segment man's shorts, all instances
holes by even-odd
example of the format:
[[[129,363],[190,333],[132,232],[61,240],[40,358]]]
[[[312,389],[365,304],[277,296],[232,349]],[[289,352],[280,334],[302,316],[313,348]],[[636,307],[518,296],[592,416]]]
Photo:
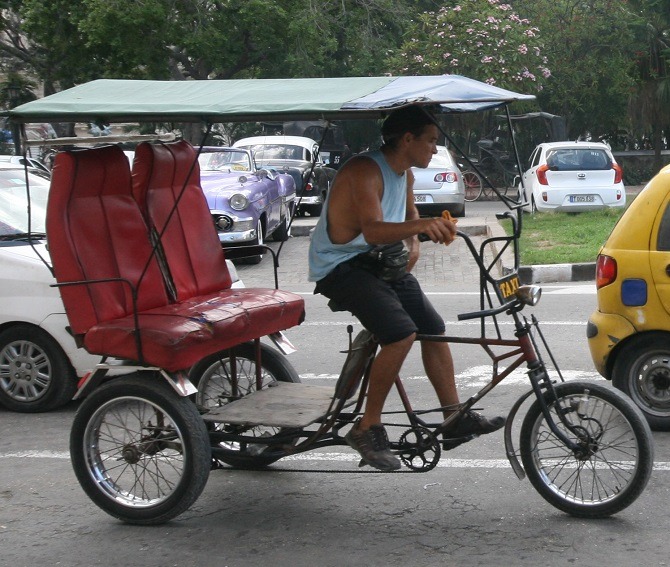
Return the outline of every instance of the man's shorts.
[[[374,334],[382,345],[399,341],[414,333],[440,335],[445,331],[444,321],[426,297],[415,277],[409,273],[395,282],[385,282],[369,272],[345,262],[336,267],[331,273],[317,283],[314,293],[320,293],[333,301],[338,310],[350,311],[361,323],[365,328]]]

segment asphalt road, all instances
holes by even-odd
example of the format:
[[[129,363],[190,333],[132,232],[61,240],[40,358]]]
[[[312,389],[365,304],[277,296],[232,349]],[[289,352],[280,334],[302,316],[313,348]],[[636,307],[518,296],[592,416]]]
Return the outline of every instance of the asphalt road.
[[[634,504],[611,519],[587,521],[573,518],[553,508],[538,495],[527,480],[519,481],[507,463],[500,431],[449,451],[432,472],[385,474],[357,468],[357,455],[345,447],[302,454],[273,466],[269,472],[214,470],[202,495],[191,509],[167,525],[147,528],[123,525],[102,512],[86,497],[76,481],[69,462],[68,437],[75,403],[59,411],[31,416],[0,411],[0,564],[14,567],[44,565],[85,566],[308,566],[509,566],[595,566],[668,565],[669,559],[670,434],[655,433],[655,470],[645,492]],[[356,323],[346,314],[329,312],[322,297],[313,295],[304,272],[307,238],[291,238],[280,255],[280,283],[306,297],[307,321],[287,334],[299,350],[289,357],[304,382],[333,385],[343,361],[347,325]],[[542,302],[534,309],[566,379],[600,380],[590,362],[585,336],[586,319],[596,303],[593,283],[545,285]],[[477,323],[456,321],[457,313],[477,308],[477,277],[458,249],[429,249],[426,242],[425,261],[441,268],[425,287],[447,322],[449,334],[477,334]],[[490,371],[485,353],[474,347],[455,346],[454,355],[459,389],[463,397],[477,390]],[[527,388],[524,372],[515,373],[481,402],[486,414],[504,414]],[[433,397],[417,352],[411,353],[402,373],[414,407],[433,405]],[[247,286],[272,285],[267,258],[258,266],[244,266],[240,271]],[[387,409],[398,407],[398,396],[392,395]],[[420,269],[428,273],[431,267],[425,263]]]

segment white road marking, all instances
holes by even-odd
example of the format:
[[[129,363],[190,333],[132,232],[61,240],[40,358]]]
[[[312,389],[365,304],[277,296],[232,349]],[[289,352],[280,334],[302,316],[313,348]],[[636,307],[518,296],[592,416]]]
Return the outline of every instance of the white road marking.
[[[472,367],[456,375],[456,381],[458,386],[482,387],[489,382],[491,374],[491,366],[485,365],[481,365]],[[561,373],[565,381],[579,380],[600,381],[605,381],[596,371],[563,370]],[[515,386],[528,384],[528,377],[525,369],[517,369],[504,379],[498,386]],[[322,374],[310,373],[302,373],[300,376],[301,380],[307,382],[314,380],[329,381],[333,381],[338,379],[339,375],[327,373]],[[426,375],[416,375],[414,376],[402,376],[402,381],[429,381]],[[549,373],[551,378],[558,380],[558,374],[550,369]],[[502,372],[504,368],[500,367],[498,372]]]
[[[278,463],[287,462],[310,463],[308,462],[355,463],[360,462],[360,456],[352,451],[346,453],[342,452],[313,452],[283,457]],[[440,468],[461,469],[471,468],[504,469],[512,468],[507,459],[462,459],[442,458],[436,466]],[[68,452],[30,450],[32,451],[23,451],[0,453],[0,459],[58,459],[63,460],[71,458]],[[656,462],[653,467],[655,471],[670,471],[670,462]]]
[[[301,324],[300,327],[311,326],[334,326],[359,325],[358,321],[354,319],[346,321],[306,321]],[[557,326],[571,326],[586,327],[587,323],[586,321],[540,321],[540,327]],[[480,326],[480,321],[446,321],[447,329],[457,326]],[[498,326],[512,326],[514,325],[513,321],[499,321]],[[487,326],[493,327],[493,324],[489,323]]]

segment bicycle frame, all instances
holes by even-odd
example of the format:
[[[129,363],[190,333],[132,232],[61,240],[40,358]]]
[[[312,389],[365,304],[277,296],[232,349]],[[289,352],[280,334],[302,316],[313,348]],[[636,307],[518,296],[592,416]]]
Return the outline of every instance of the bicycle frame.
[[[418,334],[415,340],[477,345],[482,347],[492,362],[492,379],[473,395],[456,407],[443,407],[415,410],[400,377],[396,377],[395,386],[404,410],[384,412],[384,415],[403,414],[407,417],[410,429],[422,428],[431,432],[432,436],[427,443],[434,445],[436,438],[444,433],[468,410],[522,365],[527,364],[531,389],[516,402],[509,413],[504,433],[506,454],[517,477],[521,479],[526,475],[517,457],[512,438],[512,425],[515,416],[524,401],[533,394],[538,398],[550,429],[573,452],[580,448],[557,427],[544,396],[549,391],[551,400],[556,400],[552,385],[531,330],[535,328],[562,381],[562,377],[534,315],[529,322],[519,314],[528,302],[519,298],[517,271],[519,263],[518,243],[521,227],[521,215],[517,208],[516,215],[509,212],[500,215],[511,220],[513,227],[512,234],[504,237],[491,237],[484,240],[478,251],[469,236],[461,231],[457,233],[465,242],[480,271],[480,311],[459,314],[458,320],[481,319],[480,337],[433,335]],[[338,430],[351,424],[362,411],[367,391],[370,369],[378,344],[373,339],[358,348],[351,343],[352,328],[349,326],[350,342],[348,351],[355,369],[346,363],[335,390],[336,394],[327,413],[314,431],[284,432],[265,441],[261,438],[217,431],[209,432],[216,458],[216,443],[231,442],[268,446],[262,454],[279,457],[328,446],[346,444]],[[493,277],[492,272],[504,250],[512,245],[515,261],[514,272],[500,279]],[[497,317],[503,313],[513,318],[515,339],[503,338]],[[502,243],[501,248],[490,263],[485,263],[484,256],[494,243]],[[354,403],[340,393],[355,390],[360,381],[361,385]],[[562,425],[574,432],[573,426],[559,413]],[[428,420],[421,417],[428,414],[440,414],[439,420]],[[493,321],[493,334],[487,332],[486,319]],[[404,444],[391,441],[391,447],[402,451]],[[297,438],[303,439],[292,447],[286,445]],[[445,410],[451,413],[445,420],[442,414]],[[539,296],[539,288],[528,291]],[[494,307],[494,295],[500,304]],[[501,348],[504,352],[496,353],[494,348]],[[506,361],[508,365],[502,369],[501,364]],[[350,411],[346,404],[354,404]]]

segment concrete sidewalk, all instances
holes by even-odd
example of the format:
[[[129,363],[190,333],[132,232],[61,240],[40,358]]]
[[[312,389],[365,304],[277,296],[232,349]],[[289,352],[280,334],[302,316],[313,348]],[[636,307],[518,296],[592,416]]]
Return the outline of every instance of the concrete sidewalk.
[[[463,254],[469,255],[465,245],[461,240],[450,246],[448,253],[444,250],[428,246],[422,248],[422,260],[415,270],[421,281],[437,283],[447,277],[452,281],[469,281],[476,267],[463,260]],[[593,262],[585,263],[520,266],[519,275],[522,283],[555,283],[577,281],[593,281],[595,277],[595,258]],[[505,233],[496,217],[466,217],[458,219],[458,229],[475,238],[478,246],[483,238],[496,237],[504,237]],[[308,236],[318,219],[317,217],[302,217],[294,219],[292,230],[293,236]],[[514,262],[511,250],[506,250],[502,254],[498,265],[501,276],[513,268]],[[626,186],[627,202],[630,203],[645,186]]]

